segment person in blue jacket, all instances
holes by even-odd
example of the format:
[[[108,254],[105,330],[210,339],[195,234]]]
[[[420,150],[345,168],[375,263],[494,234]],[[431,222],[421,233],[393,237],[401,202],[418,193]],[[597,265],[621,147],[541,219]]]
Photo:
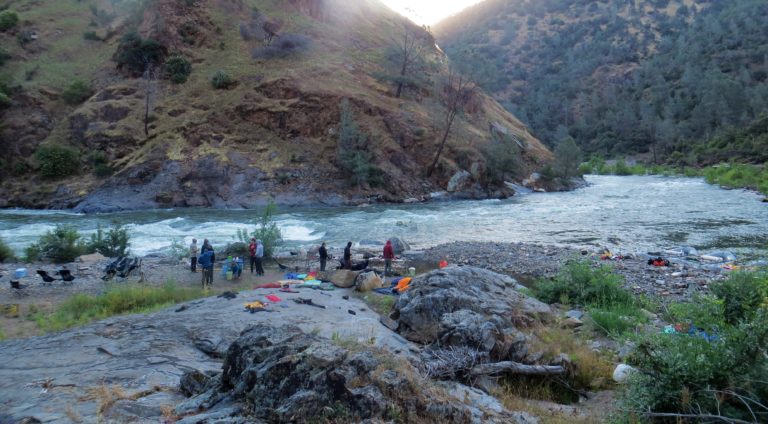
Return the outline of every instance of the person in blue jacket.
[[[213,279],[214,256],[214,252],[212,248],[208,249],[204,249],[203,254],[202,252],[198,259],[198,264],[202,269],[202,286],[204,290],[207,285],[212,285]]]

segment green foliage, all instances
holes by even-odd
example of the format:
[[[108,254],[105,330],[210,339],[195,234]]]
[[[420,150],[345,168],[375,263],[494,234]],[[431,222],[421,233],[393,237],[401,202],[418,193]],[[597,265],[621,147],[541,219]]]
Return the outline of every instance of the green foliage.
[[[1,239],[0,240],[0,263],[7,261],[10,261],[15,259],[15,255],[12,249]]]
[[[520,172],[521,168],[520,149],[516,142],[508,135],[500,134],[495,136],[487,147],[482,150],[483,155],[486,161],[486,176],[489,183],[500,183],[504,181],[506,175],[515,175]]]
[[[130,243],[130,237],[128,229],[118,224],[106,231],[99,225],[96,232],[92,234],[86,248],[87,252],[92,253],[97,252],[107,257],[119,257],[128,255],[128,247]]]
[[[336,161],[339,167],[348,174],[358,187],[367,184],[374,186],[383,185],[383,171],[373,164],[373,154],[370,144],[368,134],[361,129],[355,120],[347,98],[340,101],[340,120],[338,134]]]
[[[178,239],[173,239],[172,242],[167,251],[167,256],[174,259],[181,260],[189,257],[189,251],[188,247],[184,245],[182,241]],[[202,243],[198,245],[202,247]]]
[[[487,91],[507,94],[506,107],[525,122],[541,140],[558,140],[558,126],[564,125],[577,144],[588,153],[599,153],[613,157],[630,153],[653,154],[655,160],[679,166],[683,160],[690,166],[689,155],[697,147],[705,147],[697,159],[706,165],[736,158],[747,161],[765,162],[768,151],[763,140],[738,136],[718,147],[712,144],[712,136],[729,132],[730,127],[743,128],[768,109],[768,70],[764,50],[768,40],[761,17],[766,15],[766,2],[758,0],[683,2],[679,0],[644,2],[614,0],[605,2],[571,2],[552,0],[523,3],[496,1],[485,2],[442,22],[437,29],[441,46],[452,60],[472,63],[485,77],[477,80]],[[621,78],[615,78],[604,73],[605,67],[624,70]],[[677,13],[669,13],[667,2],[677,8]],[[491,31],[502,34],[500,39],[488,36]]]
[[[36,319],[38,325],[44,332],[59,331],[116,315],[154,311],[173,304],[198,298],[205,295],[201,289],[176,287],[172,282],[161,287],[155,287],[136,285],[127,286],[123,285],[110,287],[106,292],[97,296],[82,294],[75,295],[63,303],[51,314],[46,316],[38,313]]]
[[[257,228],[252,232],[251,236],[261,241],[264,247],[264,257],[272,257],[276,248],[282,241],[282,234],[275,220],[275,216],[277,213],[277,205],[271,200],[264,209],[260,217],[255,220]]]
[[[641,310],[633,304],[629,303],[620,303],[605,307],[588,308],[589,322],[597,332],[616,338],[638,327],[638,325],[647,321]]]
[[[83,33],[83,37],[85,40],[100,41],[105,41],[94,31],[87,31]]]
[[[1,48],[0,49],[0,66],[2,66],[12,57],[5,49]]]
[[[97,151],[92,153],[88,155],[87,159],[93,168],[94,175],[101,177],[106,177],[111,175],[114,173],[114,169],[110,165],[107,156],[103,152]]]
[[[5,93],[1,91],[0,92],[0,109],[3,109],[11,106],[12,102],[10,97]]]
[[[211,78],[212,86],[216,89],[227,89],[231,87],[235,84],[234,80],[229,74],[222,70],[218,70]]]
[[[117,64],[118,69],[124,69],[135,76],[141,75],[149,67],[159,66],[166,54],[166,48],[157,41],[150,39],[142,39],[137,33],[129,33],[123,36],[113,57],[113,59]]]
[[[187,59],[180,55],[173,55],[167,59],[164,65],[165,71],[171,81],[177,84],[181,84],[186,82],[192,70],[192,65]]]
[[[38,261],[50,261],[56,263],[65,263],[74,261],[75,258],[85,253],[87,249],[86,245],[81,242],[81,236],[77,230],[71,226],[61,225],[57,225],[54,230],[49,230],[39,238],[38,242],[31,245],[26,249],[27,261],[31,262]]]
[[[703,172],[704,176],[707,182],[729,188],[749,188],[757,190],[768,195],[768,167],[755,165],[741,164],[724,164],[707,168]]]
[[[93,90],[91,88],[87,83],[83,81],[77,80],[67,87],[62,93],[62,97],[66,103],[72,105],[76,105],[81,103],[87,99],[93,94]]]
[[[0,11],[0,31],[3,32],[16,26],[19,20],[18,15],[15,11],[9,10]]]
[[[713,294],[722,300],[722,315],[727,323],[734,326],[740,322],[753,320],[755,316],[759,313],[761,307],[768,305],[768,274],[762,273],[755,273],[737,272],[731,274],[728,279],[711,284],[710,288]]]
[[[40,146],[36,152],[35,156],[40,166],[39,172],[43,177],[55,179],[64,177],[76,174],[80,167],[79,159],[80,155],[78,150],[68,147],[56,144]]]
[[[662,334],[647,334],[640,338],[638,346],[628,359],[630,364],[639,369],[624,388],[622,396],[622,408],[636,414],[646,411],[662,413],[705,415],[721,415],[725,418],[750,422],[765,422],[768,418],[768,408],[756,402],[768,398],[768,357],[764,354],[768,346],[768,276],[763,273],[734,273],[727,280],[711,285],[714,296],[696,297],[691,303],[670,305],[668,318],[685,326],[692,325],[705,332]]]
[[[251,53],[254,59],[263,59],[288,58],[302,53],[309,49],[312,40],[307,36],[296,34],[281,34],[276,40],[269,45],[253,49]]]
[[[608,307],[618,304],[631,304],[633,300],[632,295],[621,288],[622,277],[613,273],[611,268],[604,266],[594,268],[589,261],[577,261],[571,260],[561,268],[556,277],[549,279],[536,281],[534,292],[537,298],[547,303],[554,303],[558,302],[566,304],[591,305],[598,307]]]
[[[579,176],[579,166],[582,161],[582,154],[581,150],[576,144],[573,138],[567,137],[559,142],[554,151],[554,169],[557,175],[561,177],[568,178]]]

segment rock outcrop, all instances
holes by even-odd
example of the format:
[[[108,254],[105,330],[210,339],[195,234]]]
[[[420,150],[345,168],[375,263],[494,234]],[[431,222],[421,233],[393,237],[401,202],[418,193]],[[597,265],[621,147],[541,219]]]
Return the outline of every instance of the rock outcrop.
[[[443,347],[471,347],[486,355],[492,360],[521,360],[527,355],[526,336],[519,331],[518,327],[553,319],[549,306],[520,292],[521,286],[510,277],[475,267],[451,266],[413,278],[408,291],[401,295],[389,317],[398,321],[398,332],[408,340],[429,345],[434,344]]]
[[[206,375],[195,371],[187,373],[182,380],[187,388],[199,388],[200,392],[176,408],[176,414],[187,417],[181,422],[213,422],[224,417],[229,422],[259,421],[272,422],[358,422],[362,420],[410,422],[495,423],[521,423],[530,417],[511,413],[500,407],[479,409],[477,400],[465,403],[452,395],[450,391],[419,376],[412,364],[373,347],[354,343],[334,343],[291,326],[276,327],[268,324],[258,324],[245,329],[229,349],[220,374],[211,388],[206,382]]]

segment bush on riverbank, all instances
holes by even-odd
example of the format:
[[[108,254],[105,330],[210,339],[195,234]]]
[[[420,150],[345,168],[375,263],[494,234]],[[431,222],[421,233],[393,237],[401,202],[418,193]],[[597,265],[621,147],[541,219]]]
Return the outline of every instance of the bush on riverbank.
[[[168,283],[162,287],[155,287],[138,285],[114,286],[101,295],[95,296],[83,294],[77,294],[57,307],[55,311],[48,315],[37,314],[33,317],[40,329],[45,332],[59,331],[116,315],[151,312],[177,303],[202,297],[206,294],[202,289],[178,287],[172,283]]]
[[[642,311],[639,301],[630,293],[622,288],[623,277],[613,273],[611,268],[607,266],[593,267],[589,261],[569,261],[554,278],[547,280],[539,280],[535,286],[534,293],[537,298],[547,303],[559,303],[567,305],[577,305],[585,308],[589,314],[591,324],[596,331],[613,337],[617,337],[633,329],[639,324],[647,320]]]
[[[13,260],[14,258],[14,253],[12,249],[1,239],[0,240],[0,263],[7,261]]]
[[[708,183],[717,185],[728,188],[747,188],[757,190],[764,194],[768,194],[768,167],[745,164],[724,164],[718,166],[710,167],[703,170],[703,175]]]
[[[633,374],[622,393],[622,408],[630,418],[652,417],[656,414],[681,414],[692,419],[722,416],[726,422],[765,422],[768,418],[768,408],[763,400],[768,398],[768,357],[764,354],[768,348],[768,274],[734,274],[724,282],[713,284],[713,296],[701,298],[695,302],[671,308],[670,318],[683,328],[683,332],[646,334],[641,337],[635,350],[627,360],[640,371]]]
[[[98,226],[96,233],[92,234],[86,248],[89,254],[97,252],[107,257],[119,257],[128,255],[128,248],[130,241],[130,235],[127,229],[118,223],[116,226],[105,231],[101,225]]]
[[[37,242],[32,244],[26,248],[26,262],[34,262],[47,260],[56,263],[61,263],[72,262],[77,257],[85,253],[87,249],[86,244],[81,241],[81,236],[75,228],[67,225],[57,225],[55,229],[50,230],[43,234]]]

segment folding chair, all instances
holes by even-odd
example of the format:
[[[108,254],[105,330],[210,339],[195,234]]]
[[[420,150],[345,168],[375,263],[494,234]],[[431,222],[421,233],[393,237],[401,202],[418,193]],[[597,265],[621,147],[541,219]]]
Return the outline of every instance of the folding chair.
[[[26,289],[27,289],[28,285],[21,285],[19,281],[10,280],[10,285],[11,289],[15,296],[19,297],[24,296],[28,296],[29,294]]]

